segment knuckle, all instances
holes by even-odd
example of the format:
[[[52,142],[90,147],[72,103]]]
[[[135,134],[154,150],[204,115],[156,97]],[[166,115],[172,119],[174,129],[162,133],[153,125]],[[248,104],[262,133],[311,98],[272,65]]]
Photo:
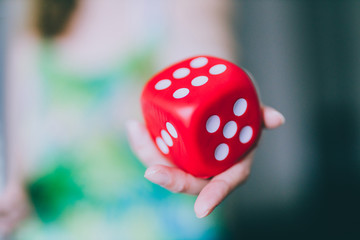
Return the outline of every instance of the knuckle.
[[[182,189],[182,187],[174,177],[171,177],[169,181],[166,185],[164,185],[165,188],[174,193],[177,193],[181,191]]]
[[[175,193],[179,193],[183,192],[184,186],[179,184],[174,184],[172,185],[171,185],[167,187],[171,192]]]
[[[219,186],[217,187],[226,193],[230,192],[232,189],[230,184],[228,184],[230,183],[222,179],[215,179],[213,183]]]
[[[185,180],[178,180],[174,182],[172,189],[173,192],[178,193],[186,193],[189,187],[188,186],[188,182]]]
[[[187,193],[190,188],[190,182],[188,176],[184,174],[180,174],[179,176],[173,177],[169,183],[168,188],[169,189],[173,192],[176,193]]]

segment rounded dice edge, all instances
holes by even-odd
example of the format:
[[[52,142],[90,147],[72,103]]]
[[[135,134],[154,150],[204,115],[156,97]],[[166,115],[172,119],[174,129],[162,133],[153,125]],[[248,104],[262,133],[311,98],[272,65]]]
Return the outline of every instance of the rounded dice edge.
[[[199,168],[193,169],[192,169],[186,166],[181,166],[181,159],[179,160],[173,157],[172,161],[181,168],[194,175],[198,177],[207,178],[215,175],[227,169],[233,165],[234,164],[223,164],[216,169],[201,169],[201,166],[196,166]],[[211,59],[213,59],[212,58],[216,60],[223,61],[231,66],[236,65],[228,61],[218,58],[210,56],[203,55],[197,56],[189,58],[181,62],[184,62],[188,61],[190,63],[194,59],[201,57],[205,57]],[[260,124],[258,133],[253,137],[254,142],[251,146],[240,158],[254,148],[257,143],[261,133],[261,124]],[[246,71],[238,67],[250,80],[253,84],[257,94],[258,99],[259,97],[258,92],[256,88],[256,84],[253,81],[247,73],[246,75]],[[159,74],[165,71],[166,71],[172,67],[176,68],[177,63],[176,63],[160,72],[160,73],[155,75],[152,79],[152,80],[156,81],[160,79],[155,79]],[[155,84],[155,82],[151,84],[149,81],[146,86],[149,87],[153,87],[151,86]],[[259,113],[259,116],[261,116],[261,113]],[[144,91],[142,95],[143,97],[144,93]],[[194,114],[197,112],[195,110]],[[161,91],[158,93],[161,94]],[[155,100],[150,100],[153,101]],[[258,121],[261,122],[263,121]]]

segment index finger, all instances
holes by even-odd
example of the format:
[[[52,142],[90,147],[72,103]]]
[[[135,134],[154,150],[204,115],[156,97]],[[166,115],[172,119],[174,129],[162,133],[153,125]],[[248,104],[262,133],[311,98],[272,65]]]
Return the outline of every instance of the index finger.
[[[250,173],[250,169],[253,159],[254,151],[253,149],[244,159],[237,163],[227,170],[212,178],[210,182],[203,188],[198,197],[196,201],[194,206],[194,210],[198,218],[204,217],[210,214],[215,208],[218,205],[239,185],[245,181],[248,177]]]

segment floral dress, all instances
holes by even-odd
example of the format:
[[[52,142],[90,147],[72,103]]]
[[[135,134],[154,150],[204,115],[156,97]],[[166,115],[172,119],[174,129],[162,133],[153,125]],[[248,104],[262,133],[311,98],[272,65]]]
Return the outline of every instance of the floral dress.
[[[154,53],[152,46],[148,46],[116,62],[107,69],[89,74],[69,68],[57,56],[57,48],[50,42],[41,42],[35,63],[39,77],[38,97],[41,103],[36,114],[36,120],[30,141],[36,142],[37,148],[36,160],[28,177],[27,188],[30,200],[34,207],[33,213],[16,233],[13,239],[125,239],[157,240],[166,239],[218,239],[222,228],[215,214],[205,219],[197,219],[193,211],[195,197],[182,194],[174,194],[146,180],[143,176],[145,168],[135,157],[129,148],[124,129],[124,124],[126,120],[139,114],[138,101],[139,93],[144,82],[137,79],[147,80],[152,74]]]

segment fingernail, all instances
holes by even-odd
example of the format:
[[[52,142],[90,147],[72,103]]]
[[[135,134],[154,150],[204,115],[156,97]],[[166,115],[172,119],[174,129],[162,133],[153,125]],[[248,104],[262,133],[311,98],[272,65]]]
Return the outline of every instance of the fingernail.
[[[201,209],[197,212],[196,213],[197,218],[202,218],[208,215],[210,211],[211,210],[206,207],[205,207]]]
[[[146,170],[144,177],[148,179],[150,181],[156,184],[163,186],[167,184],[170,180],[170,179],[169,175],[165,172],[161,171],[158,169],[154,169],[148,168],[150,169]]]
[[[286,121],[285,117],[278,111],[272,108],[269,108],[268,114],[270,118],[276,119],[280,119],[280,122],[282,126]]]
[[[201,203],[197,200],[195,203],[194,207],[195,213],[197,218],[202,218],[206,216],[211,212],[211,208],[208,203],[205,202]]]

